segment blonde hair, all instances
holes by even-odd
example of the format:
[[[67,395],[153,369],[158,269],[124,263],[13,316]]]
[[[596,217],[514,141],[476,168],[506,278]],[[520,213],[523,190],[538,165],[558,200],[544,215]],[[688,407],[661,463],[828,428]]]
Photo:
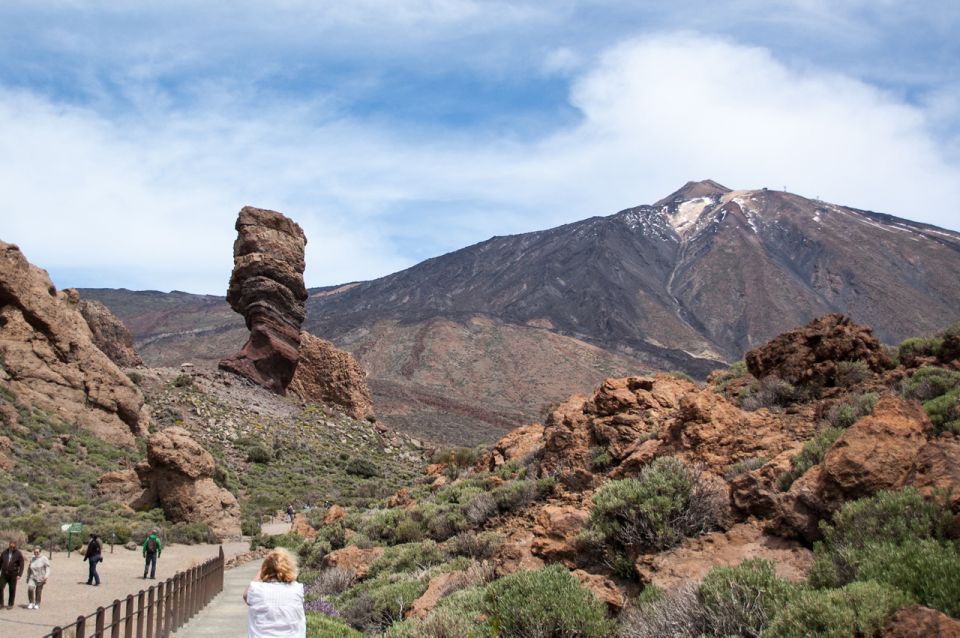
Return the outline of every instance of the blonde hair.
[[[267,582],[274,581],[288,583],[293,582],[297,579],[298,573],[298,568],[296,559],[286,548],[276,548],[269,553],[265,558],[262,564],[260,572],[261,580]]]

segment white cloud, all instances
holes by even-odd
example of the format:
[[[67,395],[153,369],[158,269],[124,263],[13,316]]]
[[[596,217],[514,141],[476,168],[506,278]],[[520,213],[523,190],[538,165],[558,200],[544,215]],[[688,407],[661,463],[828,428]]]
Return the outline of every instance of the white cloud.
[[[325,104],[271,99],[250,108],[250,99],[222,90],[190,108],[175,107],[146,95],[141,100],[154,106],[120,118],[62,105],[24,91],[0,93],[0,186],[5,198],[0,237],[19,243],[32,261],[59,273],[71,269],[104,273],[100,284],[223,293],[230,271],[234,216],[244,203],[274,208],[298,220],[308,233],[308,284],[319,285],[375,277],[411,264],[411,255],[433,246],[438,253],[498,234],[538,229],[655,200],[690,179],[713,178],[733,188],[780,187],[833,202],[882,211],[958,229],[955,202],[960,201],[960,167],[948,151],[957,141],[936,137],[930,127],[953,107],[942,99],[929,113],[863,82],[829,72],[789,67],[766,50],[688,33],[632,40],[608,49],[574,80],[570,101],[583,115],[578,122],[543,139],[524,142],[438,128],[409,130],[343,116]],[[399,236],[418,246],[397,244]]]

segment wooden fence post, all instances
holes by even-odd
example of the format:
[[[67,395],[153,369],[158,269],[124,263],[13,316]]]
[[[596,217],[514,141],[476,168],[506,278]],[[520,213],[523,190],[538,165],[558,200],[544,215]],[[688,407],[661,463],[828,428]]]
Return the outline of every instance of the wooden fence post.
[[[132,594],[127,596],[125,610],[124,638],[133,638],[134,606],[134,598]]]
[[[95,629],[94,638],[103,638],[105,615],[105,609],[102,607],[98,607],[96,611],[95,620]]]

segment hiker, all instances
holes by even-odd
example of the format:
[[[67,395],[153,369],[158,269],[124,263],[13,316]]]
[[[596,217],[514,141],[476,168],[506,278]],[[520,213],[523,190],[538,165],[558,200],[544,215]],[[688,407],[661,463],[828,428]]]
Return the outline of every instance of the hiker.
[[[7,607],[13,608],[15,600],[17,581],[23,573],[24,569],[24,558],[21,552],[17,548],[17,543],[11,540],[8,545],[8,548],[0,554],[0,608],[4,608],[2,599],[4,587],[9,587]]]
[[[158,530],[154,529],[143,543],[142,552],[145,559],[144,574],[143,578],[146,580],[148,571],[150,579],[155,579],[155,574],[157,561],[162,551],[162,545],[158,536]]]
[[[285,548],[276,548],[265,557],[257,576],[248,586],[242,596],[248,607],[248,638],[306,638],[306,624],[304,608],[304,589],[302,583],[296,582],[298,571],[295,557]]]
[[[27,583],[28,585],[28,609],[39,609],[43,588],[49,576],[50,572],[51,564],[47,556],[42,555],[42,551],[41,547],[37,546],[33,550],[33,556],[28,567]]]
[[[287,514],[289,519],[289,523],[292,525],[293,524],[295,511],[293,506],[294,505],[290,504],[287,509]]]
[[[84,560],[89,562],[89,568],[88,579],[86,585],[100,586],[100,578],[97,572],[97,564],[103,560],[102,553],[102,545],[96,533],[91,533],[90,538],[84,556]]]

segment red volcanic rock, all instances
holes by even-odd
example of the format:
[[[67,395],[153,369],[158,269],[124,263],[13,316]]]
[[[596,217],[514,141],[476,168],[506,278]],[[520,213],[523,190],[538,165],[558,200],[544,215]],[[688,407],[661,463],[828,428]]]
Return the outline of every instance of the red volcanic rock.
[[[544,426],[538,423],[534,423],[514,429],[499,440],[490,452],[485,454],[477,464],[477,470],[482,471],[492,471],[509,461],[521,461],[525,459],[534,457],[542,451],[544,444]]]
[[[601,575],[592,574],[582,570],[574,570],[571,574],[579,580],[581,585],[592,592],[598,600],[606,604],[609,610],[614,613],[621,611],[626,604],[627,600],[624,591],[619,587],[610,579]]]
[[[77,308],[79,298],[74,291],[58,293],[46,272],[30,264],[17,246],[0,242],[0,358],[3,362],[0,372],[0,380],[17,396],[20,403],[38,408],[89,431],[110,443],[131,447],[135,445],[135,436],[146,429],[149,419],[140,390],[128,378],[94,343],[89,327]]]
[[[907,482],[916,487],[928,496],[936,493],[943,492],[954,512],[960,512],[960,439],[941,437],[931,441],[921,448],[917,456],[912,473]]]
[[[340,506],[334,503],[327,511],[322,522],[324,526],[331,525],[341,519],[343,519],[346,514],[345,510]]]
[[[233,309],[244,317],[251,336],[239,353],[220,362],[220,368],[239,374],[278,394],[284,394],[296,368],[300,343],[300,327],[305,317],[306,288],[303,281],[305,236],[300,226],[278,212],[245,206],[240,212],[236,224],[238,237],[234,245],[234,267],[227,294],[227,300]]]
[[[313,538],[318,534],[317,530],[311,525],[303,514],[296,513],[291,528],[291,532],[298,534],[308,539]]]
[[[307,402],[321,402],[339,406],[349,415],[358,420],[374,413],[366,378],[366,373],[352,354],[338,349],[331,343],[304,331],[300,333],[299,359],[292,379],[287,389],[287,393],[298,397]]]
[[[763,378],[771,375],[795,384],[832,387],[836,382],[837,365],[841,362],[861,361],[872,371],[881,372],[888,362],[880,343],[874,336],[871,329],[861,326],[841,314],[830,314],[812,321],[804,327],[780,335],[764,345],[748,352],[745,358],[748,369],[755,378]]]
[[[534,571],[542,568],[545,564],[543,560],[533,554],[531,547],[535,537],[532,532],[524,530],[516,530],[507,537],[497,550],[493,558],[496,576],[501,577],[522,571]]]
[[[78,304],[78,308],[85,320],[91,331],[95,345],[109,357],[118,367],[135,367],[143,364],[141,357],[134,349],[132,336],[124,324],[103,304],[94,300],[81,299]]]
[[[214,458],[195,441],[184,428],[172,427],[153,434],[148,441],[148,464],[141,464],[137,468],[141,481],[147,485],[168,519],[174,522],[200,522],[208,524],[212,532],[220,539],[240,537],[240,507],[235,497],[227,490],[216,485],[212,478],[215,470]]]
[[[900,609],[888,622],[880,633],[880,638],[960,638],[960,622],[938,611],[917,605]]]
[[[574,567],[577,553],[575,540],[589,516],[589,511],[570,506],[563,506],[545,505],[536,516],[537,526],[533,529],[535,537],[531,544],[531,552],[548,563],[563,562],[569,567]]]
[[[374,547],[363,549],[350,545],[341,549],[331,552],[324,557],[323,564],[325,568],[338,568],[350,571],[358,581],[366,578],[372,565],[385,551],[383,547]]]
[[[438,575],[430,579],[426,591],[414,602],[406,613],[404,617],[421,619],[426,618],[444,596],[454,587],[465,579],[466,575],[464,571],[454,571]]]
[[[918,404],[904,401],[894,396],[885,396],[878,403],[872,415],[862,418],[842,434],[827,453],[822,463],[810,469],[794,483],[780,501],[780,524],[809,541],[817,540],[821,535],[817,524],[847,501],[873,495],[882,490],[898,489],[907,484],[913,476],[920,452],[926,446],[931,427],[928,417]],[[931,459],[939,455],[931,450]]]

